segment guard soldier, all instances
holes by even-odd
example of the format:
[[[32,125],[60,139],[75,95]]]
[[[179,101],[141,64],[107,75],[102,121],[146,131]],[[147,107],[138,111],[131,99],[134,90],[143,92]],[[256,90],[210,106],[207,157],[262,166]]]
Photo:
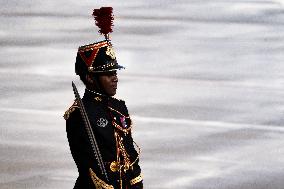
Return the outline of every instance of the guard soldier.
[[[118,79],[117,76],[117,70],[125,67],[118,65],[109,37],[109,33],[113,31],[111,29],[113,18],[111,7],[103,7],[94,10],[93,15],[96,21],[96,25],[100,28],[100,33],[105,35],[106,40],[79,47],[75,65],[75,71],[86,87],[84,95],[82,99],[78,98],[70,108],[65,112],[64,117],[66,121],[66,130],[71,152],[78,169],[79,174],[74,189],[99,189],[103,188],[108,189],[143,189],[141,170],[138,163],[139,159],[140,149],[133,140],[131,132],[132,122],[129,116],[127,108],[123,100],[119,100],[113,97],[116,93]],[[99,153],[94,156],[93,150],[94,144],[90,142],[90,136],[93,133],[95,140],[95,147],[98,147]],[[89,122],[90,130],[86,129],[86,122]],[[82,113],[83,109],[86,113],[86,119]],[[101,171],[102,166],[105,172]]]

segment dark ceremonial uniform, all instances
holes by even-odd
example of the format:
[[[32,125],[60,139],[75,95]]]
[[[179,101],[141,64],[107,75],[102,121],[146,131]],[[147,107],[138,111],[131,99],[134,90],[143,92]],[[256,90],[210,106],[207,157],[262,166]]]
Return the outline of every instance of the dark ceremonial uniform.
[[[132,124],[124,101],[94,93],[86,89],[84,96],[82,99],[100,150],[110,182],[108,184],[112,185],[115,189],[122,188],[143,188],[141,172],[138,162],[139,155],[135,149],[131,133],[131,128]],[[94,189],[95,186],[90,176],[90,167],[98,177],[104,179],[103,175],[100,173],[98,165],[92,153],[91,148],[81,115],[78,107],[75,102],[65,113],[67,135],[71,152],[78,169],[79,176],[73,189]]]
[[[116,70],[125,68],[118,64],[116,58],[109,36],[111,29],[113,17],[111,7],[103,7],[94,10],[93,15],[96,21],[96,25],[100,28],[99,32],[105,36],[105,40],[82,46],[78,48],[75,66],[76,73],[87,87],[82,101],[86,111],[91,127],[96,139],[100,153],[101,158],[98,158],[94,155],[92,143],[93,139],[90,140],[78,105],[76,101],[65,113],[67,135],[71,152],[78,169],[79,176],[73,189],[143,189],[141,170],[138,164],[140,152],[137,152],[134,146],[134,142],[131,135],[131,129],[132,125],[125,102],[111,97],[117,91],[107,92],[106,90],[109,85],[102,83],[100,79],[105,77],[116,78],[110,82],[112,86],[116,86],[117,81],[117,76],[108,76],[109,73],[116,73]],[[97,159],[102,160],[107,173],[108,181],[105,176]],[[96,92],[88,89],[88,87],[96,90]]]

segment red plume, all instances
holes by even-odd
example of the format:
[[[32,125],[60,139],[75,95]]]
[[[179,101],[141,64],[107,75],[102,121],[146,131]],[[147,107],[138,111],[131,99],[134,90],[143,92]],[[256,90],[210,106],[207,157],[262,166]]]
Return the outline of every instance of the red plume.
[[[99,32],[100,34],[104,34],[106,36],[110,33],[112,32],[113,20],[114,19],[113,16],[112,11],[113,13],[113,8],[111,7],[102,7],[99,9],[94,9],[92,14],[95,20],[95,24],[100,28]]]

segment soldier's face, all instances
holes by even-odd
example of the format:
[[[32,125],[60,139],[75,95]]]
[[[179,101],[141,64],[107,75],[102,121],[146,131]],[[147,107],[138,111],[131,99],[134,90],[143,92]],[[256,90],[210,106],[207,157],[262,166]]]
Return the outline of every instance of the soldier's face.
[[[99,80],[101,85],[106,93],[110,96],[114,96],[116,93],[118,80],[117,73],[116,71],[111,71],[113,72],[107,72],[99,76]]]

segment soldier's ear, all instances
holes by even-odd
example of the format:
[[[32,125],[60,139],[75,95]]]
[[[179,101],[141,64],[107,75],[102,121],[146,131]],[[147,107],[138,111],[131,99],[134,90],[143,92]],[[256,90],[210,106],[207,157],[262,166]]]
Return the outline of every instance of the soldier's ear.
[[[94,81],[92,77],[88,74],[87,73],[86,78],[87,83],[92,84],[94,83]]]

